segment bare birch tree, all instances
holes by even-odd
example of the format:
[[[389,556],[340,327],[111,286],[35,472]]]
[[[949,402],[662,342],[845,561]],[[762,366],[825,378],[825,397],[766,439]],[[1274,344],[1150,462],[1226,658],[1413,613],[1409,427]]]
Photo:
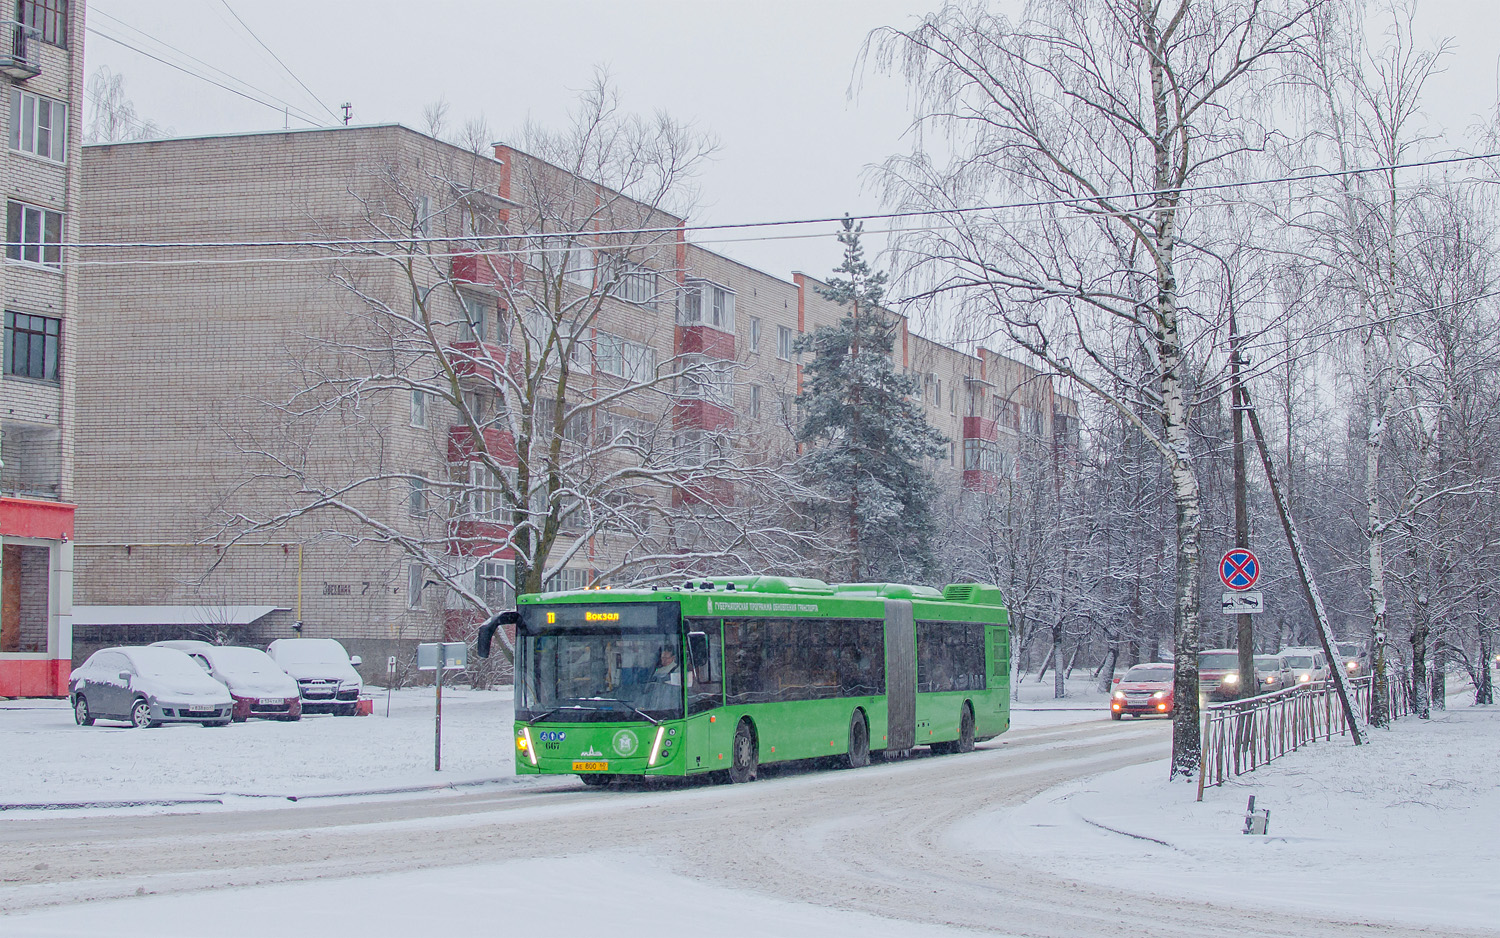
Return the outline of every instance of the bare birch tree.
[[[917,137],[938,136],[954,156],[941,166],[923,150],[886,162],[881,174],[888,196],[901,207],[933,212],[933,229],[902,238],[896,245],[918,296],[952,298],[1117,410],[1154,447],[1170,472],[1176,510],[1175,699],[1171,776],[1195,776],[1200,758],[1197,667],[1199,645],[1200,507],[1186,386],[1197,340],[1207,331],[1184,300],[1192,292],[1192,210],[1198,199],[1190,188],[1263,140],[1245,112],[1267,81],[1273,59],[1300,50],[1317,0],[1206,2],[1134,0],[1033,0],[1015,25],[978,3],[948,6],[911,30],[878,30],[868,45],[877,62],[900,69],[914,89]],[[976,205],[1008,198],[1038,203],[1016,213],[971,211]],[[1138,376],[1120,370],[1133,348],[1142,348],[1148,366]]]

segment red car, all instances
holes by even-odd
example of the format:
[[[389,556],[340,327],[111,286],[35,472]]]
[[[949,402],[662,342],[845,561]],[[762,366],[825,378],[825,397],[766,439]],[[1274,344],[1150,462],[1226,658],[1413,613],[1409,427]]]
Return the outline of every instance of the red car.
[[[1132,666],[1124,676],[1116,681],[1111,700],[1111,719],[1118,720],[1127,713],[1137,716],[1148,714],[1168,715],[1172,712],[1174,669],[1171,663],[1150,663]]]

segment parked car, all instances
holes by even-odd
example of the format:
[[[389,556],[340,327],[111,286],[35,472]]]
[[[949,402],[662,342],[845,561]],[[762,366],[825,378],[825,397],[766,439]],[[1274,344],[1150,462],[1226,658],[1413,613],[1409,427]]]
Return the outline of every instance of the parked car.
[[[1151,663],[1132,666],[1116,683],[1111,700],[1111,718],[1118,721],[1126,712],[1137,717],[1146,714],[1170,714],[1173,706],[1173,691],[1174,669],[1170,663]]]
[[[254,648],[214,645],[208,642],[189,640],[173,640],[153,643],[157,647],[175,648],[187,654],[212,677],[227,687],[234,702],[234,722],[244,722],[251,716],[288,721],[301,719],[300,686],[264,652]]]
[[[1234,649],[1221,648],[1202,651],[1199,656],[1199,682],[1200,694],[1212,700],[1218,701],[1236,699],[1240,696],[1240,681],[1238,652]]]
[[[1327,680],[1331,673],[1326,657],[1320,649],[1308,648],[1284,648],[1278,653],[1287,663],[1294,675],[1295,682],[1299,684],[1315,683]]]
[[[268,646],[267,654],[299,684],[302,712],[327,712],[347,716],[355,715],[363,681],[355,670],[362,662],[358,656],[351,657],[336,639],[276,639]]]
[[[100,718],[126,721],[138,727],[151,727],[166,722],[198,722],[206,726],[223,726],[232,721],[233,701],[226,687],[211,677],[185,653],[169,647],[110,647],[94,653],[69,676],[69,696],[78,725],[89,726]]]
[[[1295,684],[1295,678],[1284,659],[1277,655],[1255,655],[1254,659],[1257,673],[1258,693],[1268,693],[1284,689]]]

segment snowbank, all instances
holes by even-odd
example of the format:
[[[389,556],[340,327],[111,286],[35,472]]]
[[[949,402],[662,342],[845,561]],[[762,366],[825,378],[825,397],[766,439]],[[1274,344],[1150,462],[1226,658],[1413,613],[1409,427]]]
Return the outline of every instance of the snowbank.
[[[297,723],[256,720],[217,729],[184,723],[143,730],[102,721],[91,727],[77,727],[66,701],[15,701],[0,703],[0,748],[10,765],[27,767],[8,776],[0,804],[217,799],[247,807],[256,799],[470,782],[514,776],[510,729],[512,719],[511,688],[485,692],[443,689],[443,772],[433,772],[433,689],[428,687],[393,692],[389,718],[384,693],[376,696],[374,717],[305,716]],[[4,811],[0,817],[35,814],[30,811]]]
[[[1500,707],[1471,707],[1457,696],[1428,723],[1409,717],[1370,735],[1369,745],[1356,748],[1346,739],[1317,743],[1221,787],[1208,789],[1203,803],[1195,803],[1196,786],[1166,781],[1167,762],[1142,765],[1052,789],[1017,809],[986,815],[954,838],[975,849],[1025,857],[1044,869],[1073,878],[1175,897],[1190,896],[1248,906],[1264,905],[1269,916],[1308,911],[1431,926],[1491,928],[1500,920],[1500,780],[1493,769],[1500,746]],[[1241,834],[1247,797],[1271,811],[1268,837]]]

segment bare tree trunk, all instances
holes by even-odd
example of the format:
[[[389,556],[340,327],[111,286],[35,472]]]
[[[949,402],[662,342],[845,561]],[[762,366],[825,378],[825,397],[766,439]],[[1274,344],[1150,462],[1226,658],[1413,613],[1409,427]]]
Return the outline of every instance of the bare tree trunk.
[[[1430,709],[1446,710],[1446,675],[1448,656],[1448,646],[1446,640],[1439,640],[1435,645],[1433,652],[1433,658],[1430,676]]]
[[[1430,703],[1427,670],[1426,646],[1429,635],[1429,626],[1425,596],[1419,596],[1413,611],[1413,626],[1410,639],[1412,650],[1411,684],[1410,689],[1413,711],[1421,719],[1430,719]]]
[[[1117,644],[1111,643],[1105,666],[1101,667],[1098,677],[1099,678],[1097,688],[1100,692],[1107,692],[1111,689],[1114,671],[1118,660],[1119,650]]]
[[[1479,658],[1477,672],[1478,680],[1475,690],[1475,704],[1493,705],[1493,683],[1492,672],[1493,658],[1492,631],[1485,616],[1483,604],[1478,615],[1478,636]]]

